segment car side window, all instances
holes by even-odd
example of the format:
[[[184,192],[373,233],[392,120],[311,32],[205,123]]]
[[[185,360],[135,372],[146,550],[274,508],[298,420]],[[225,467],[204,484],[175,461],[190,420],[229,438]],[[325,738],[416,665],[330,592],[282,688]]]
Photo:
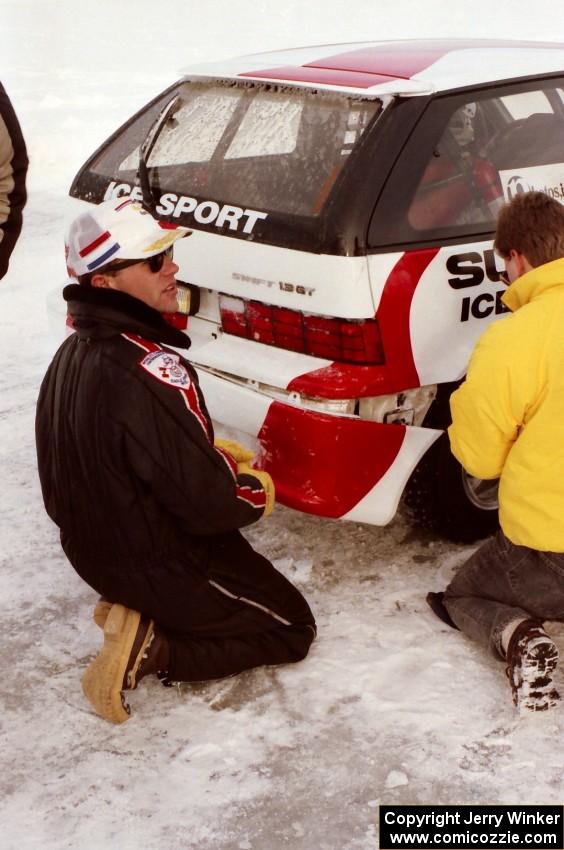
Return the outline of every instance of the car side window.
[[[482,224],[494,217],[503,200],[503,192],[494,166],[480,155],[492,128],[483,105],[473,101],[468,101],[456,109],[451,116],[426,165],[407,212],[408,222],[412,229],[421,232],[455,224]]]
[[[499,90],[495,96],[476,92],[472,97],[441,97],[431,103],[407,144],[387,185],[371,223],[369,241],[371,245],[427,241],[493,232],[500,207],[516,193],[533,188],[548,192],[564,202],[564,105],[562,90],[552,82],[520,92],[513,89]],[[394,196],[394,213],[386,204],[390,202],[390,191]]]

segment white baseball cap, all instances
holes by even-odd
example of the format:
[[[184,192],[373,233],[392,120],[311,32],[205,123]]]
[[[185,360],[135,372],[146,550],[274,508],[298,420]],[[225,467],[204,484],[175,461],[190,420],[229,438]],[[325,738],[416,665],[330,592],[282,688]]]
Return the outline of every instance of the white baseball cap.
[[[192,233],[189,229],[158,221],[137,202],[128,197],[121,197],[106,201],[83,212],[71,224],[67,234],[66,243],[68,251],[67,262],[70,274],[77,277],[95,272],[117,259],[137,259],[142,260],[163,252],[176,240]]]

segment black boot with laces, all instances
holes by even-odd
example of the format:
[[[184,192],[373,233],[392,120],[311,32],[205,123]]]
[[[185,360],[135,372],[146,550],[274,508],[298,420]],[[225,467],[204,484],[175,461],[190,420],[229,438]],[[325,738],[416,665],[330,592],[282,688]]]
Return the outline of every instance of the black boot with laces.
[[[532,620],[525,620],[517,626],[510,639],[506,656],[508,664],[506,671],[512,688],[513,701],[519,710],[542,711],[552,707],[561,699],[553,684],[552,678],[558,661],[558,649],[552,640],[543,629],[542,623]]]

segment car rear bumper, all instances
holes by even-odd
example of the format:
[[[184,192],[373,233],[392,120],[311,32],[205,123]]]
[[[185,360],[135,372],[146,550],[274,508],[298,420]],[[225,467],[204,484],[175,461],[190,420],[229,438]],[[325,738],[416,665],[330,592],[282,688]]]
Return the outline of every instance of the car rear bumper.
[[[229,381],[203,370],[198,370],[201,384],[209,411],[214,420],[259,439],[261,448],[256,465],[270,472],[275,482],[277,500],[285,505],[311,514],[384,525],[393,519],[406,482],[421,456],[442,432],[438,430],[362,420],[358,417],[328,414],[274,400],[262,393]]]

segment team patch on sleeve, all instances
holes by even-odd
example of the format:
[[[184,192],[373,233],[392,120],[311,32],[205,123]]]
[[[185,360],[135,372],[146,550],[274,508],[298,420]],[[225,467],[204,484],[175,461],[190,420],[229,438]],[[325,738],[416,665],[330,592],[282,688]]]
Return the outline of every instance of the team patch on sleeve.
[[[148,354],[140,361],[139,365],[156,378],[165,383],[173,387],[183,389],[188,389],[191,385],[191,380],[188,371],[184,365],[179,362],[179,356],[168,351],[158,350]]]

